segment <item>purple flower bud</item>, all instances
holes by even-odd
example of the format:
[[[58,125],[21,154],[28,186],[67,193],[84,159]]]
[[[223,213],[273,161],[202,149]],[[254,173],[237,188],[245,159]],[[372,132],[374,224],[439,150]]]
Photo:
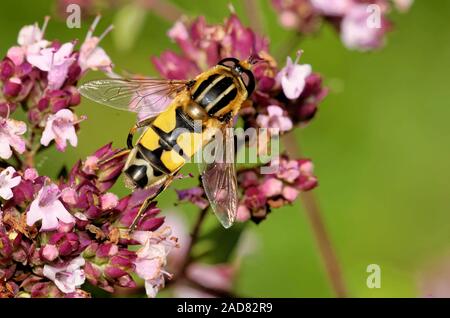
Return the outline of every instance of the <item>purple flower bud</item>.
[[[13,61],[8,58],[4,58],[0,63],[0,80],[5,80],[13,76],[14,74],[15,66],[13,62]]]
[[[9,113],[9,115],[11,114],[16,110],[17,106],[17,104],[16,103],[8,102],[0,102],[0,116],[6,118]]]
[[[68,70],[66,83],[71,84],[75,84],[78,80],[81,74],[81,68],[77,62],[76,60],[69,68]]]
[[[16,78],[11,78],[5,82],[3,88],[3,92],[6,97],[16,97],[20,92],[22,88],[22,87],[20,79]]]
[[[37,106],[39,110],[40,111],[44,111],[49,105],[50,101],[49,97],[44,97],[40,99]]]
[[[136,282],[133,279],[129,273],[118,278],[118,285],[125,288],[136,288],[137,286]]]
[[[58,248],[54,245],[50,244],[48,244],[43,247],[43,248],[40,249],[41,255],[41,256],[44,260],[51,261],[55,260],[58,256],[59,255]]]
[[[39,72],[35,68],[33,71],[33,68],[31,64],[27,62],[25,62],[16,67],[16,75],[19,77],[29,76],[32,77],[37,77]],[[34,71],[35,74],[34,75],[30,74]]]
[[[1,257],[0,261],[0,265],[12,256],[13,249],[10,241],[6,233],[0,232],[0,253]]]
[[[168,51],[162,54],[159,58],[153,56],[152,61],[159,73],[166,78],[171,79],[180,79],[192,78],[199,73],[199,69],[197,67],[192,61],[173,52]]]
[[[266,198],[262,192],[256,187],[249,187],[245,192],[244,199],[245,205],[251,209],[255,209],[256,210],[264,207],[266,203]]]
[[[71,106],[75,106],[79,104],[80,104],[81,98],[81,96],[78,90],[75,86],[70,86],[64,89],[70,96],[69,105]]]
[[[193,187],[193,188],[182,190],[176,190],[176,191],[178,195],[178,199],[181,201],[188,201],[198,206],[199,208],[204,209],[209,206],[209,202],[206,198],[203,188],[199,187]]]
[[[49,99],[49,104],[53,113],[55,113],[62,109],[66,108],[69,106],[70,100],[70,94],[63,90],[53,90],[55,91],[50,91],[47,95]]]
[[[114,244],[110,243],[100,244],[96,252],[96,256],[100,258],[107,258],[111,256],[116,255],[118,252],[118,246]]]
[[[79,246],[79,242],[77,234],[72,232],[68,233],[61,232],[57,232],[52,235],[48,243],[57,247],[59,255],[63,256],[67,256],[72,254],[73,253],[78,251]]]
[[[111,266],[109,266],[105,268],[104,272],[107,277],[114,280],[122,276],[127,275],[127,272],[117,267]]]

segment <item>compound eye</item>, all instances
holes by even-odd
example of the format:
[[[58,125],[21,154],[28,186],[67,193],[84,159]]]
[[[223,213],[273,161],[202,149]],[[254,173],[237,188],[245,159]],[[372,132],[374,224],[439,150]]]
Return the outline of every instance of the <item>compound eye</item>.
[[[221,65],[231,68],[233,68],[237,65],[239,64],[239,60],[235,58],[229,57],[231,58],[226,58],[221,60],[218,64]]]
[[[248,95],[250,96],[254,90],[255,88],[255,79],[253,73],[249,70],[245,70],[241,73],[241,77],[243,82],[247,89]]]

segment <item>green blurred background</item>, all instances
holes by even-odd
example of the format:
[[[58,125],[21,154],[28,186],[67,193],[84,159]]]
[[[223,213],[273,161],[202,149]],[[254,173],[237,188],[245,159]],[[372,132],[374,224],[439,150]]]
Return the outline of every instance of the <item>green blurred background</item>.
[[[303,40],[295,49],[301,48],[305,51],[303,62],[312,64],[314,70],[322,73],[332,91],[321,105],[319,113],[309,126],[298,131],[297,139],[305,156],[313,158],[320,185],[315,191],[323,211],[324,218],[342,267],[344,279],[351,297],[423,297],[418,283],[420,274],[450,252],[450,171],[448,167],[450,155],[450,106],[449,74],[450,66],[450,1],[417,1],[407,14],[393,14],[394,28],[384,49],[371,53],[351,52],[344,48],[334,30],[327,26],[316,36]],[[292,206],[274,211],[264,223],[248,226],[259,243],[255,253],[244,259],[236,286],[238,295],[261,297],[333,297],[307,218],[299,202]],[[83,100],[75,112],[88,115],[88,120],[82,123],[77,148],[69,148],[65,153],[45,152],[38,158],[40,173],[54,176],[63,164],[70,165],[111,140],[117,148],[123,146],[127,131],[134,121],[134,116]],[[133,21],[142,21],[142,29],[136,35],[136,41],[130,50],[121,49],[111,34],[101,43],[118,68],[149,75],[154,74],[149,58],[175,46],[165,35],[172,24],[149,12],[137,15]],[[0,51],[3,56],[16,41],[18,32],[23,25],[43,21],[44,15],[54,14],[54,0],[35,1],[15,0],[0,3]],[[179,1],[172,1],[188,16],[205,15],[209,22],[220,22],[228,13],[228,0],[212,1]],[[273,53],[282,48],[291,37],[290,33],[281,29],[267,0],[260,2],[265,30],[271,41]],[[46,34],[48,39],[67,41],[74,38],[83,40],[92,19],[82,20],[82,29],[68,29],[64,22],[56,18],[51,20]],[[174,206],[175,196],[171,190],[159,200],[162,211],[177,211],[192,220],[197,210],[190,205]],[[366,267],[372,263],[381,265],[381,289],[369,289],[366,285]],[[97,33],[118,18],[116,10],[105,10]],[[247,23],[248,19],[241,1],[231,1],[240,17]],[[130,37],[129,31],[123,30],[118,22],[115,38]],[[120,185],[115,188],[116,193],[124,195],[128,192]],[[196,167],[190,166],[185,169],[196,173]],[[88,78],[97,78],[102,75],[91,73]],[[210,216],[208,225],[216,221]],[[182,180],[176,187],[183,187]]]

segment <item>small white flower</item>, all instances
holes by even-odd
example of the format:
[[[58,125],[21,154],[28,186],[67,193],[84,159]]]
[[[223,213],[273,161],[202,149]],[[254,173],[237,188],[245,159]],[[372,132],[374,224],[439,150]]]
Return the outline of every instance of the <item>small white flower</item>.
[[[85,265],[85,261],[83,257],[79,256],[71,261],[66,265],[61,267],[55,267],[48,265],[44,265],[43,272],[44,276],[48,278],[53,281],[58,288],[60,290],[64,293],[71,293],[76,291],[76,288],[81,286],[85,281],[85,275],[84,270],[80,268]]]
[[[19,176],[13,177],[14,173],[16,172],[14,168],[10,166],[11,167],[8,167],[0,173],[0,197],[6,200],[8,200],[12,198],[13,197],[13,193],[11,189],[18,185],[21,181],[21,177]]]

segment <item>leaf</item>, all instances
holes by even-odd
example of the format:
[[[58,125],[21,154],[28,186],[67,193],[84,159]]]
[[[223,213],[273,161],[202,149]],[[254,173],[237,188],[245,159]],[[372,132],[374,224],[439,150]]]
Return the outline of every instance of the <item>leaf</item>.
[[[115,44],[118,49],[123,51],[127,51],[131,50],[134,46],[139,34],[144,26],[145,22],[146,14],[146,10],[137,4],[136,3],[132,3],[121,8],[115,15],[113,25],[114,23],[115,30],[113,33],[113,37]]]

